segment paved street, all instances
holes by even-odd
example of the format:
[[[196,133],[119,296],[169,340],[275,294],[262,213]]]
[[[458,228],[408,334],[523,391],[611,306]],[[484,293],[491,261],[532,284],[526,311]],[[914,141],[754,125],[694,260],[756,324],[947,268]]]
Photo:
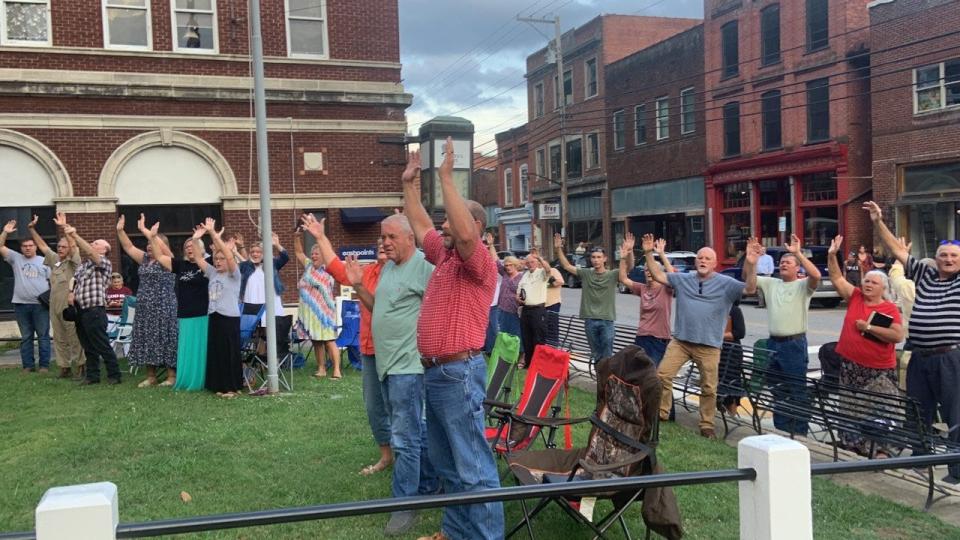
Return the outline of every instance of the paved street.
[[[808,334],[811,368],[818,367],[817,352],[820,345],[837,340],[846,308],[844,305],[833,309],[826,309],[814,306],[810,309]],[[768,337],[767,316],[766,310],[757,308],[755,304],[742,304],[747,331],[743,344],[752,345],[757,339]],[[616,302],[617,322],[635,327],[639,318],[639,298],[633,295],[618,294]],[[561,314],[577,315],[580,303],[581,289],[564,288],[562,292]]]

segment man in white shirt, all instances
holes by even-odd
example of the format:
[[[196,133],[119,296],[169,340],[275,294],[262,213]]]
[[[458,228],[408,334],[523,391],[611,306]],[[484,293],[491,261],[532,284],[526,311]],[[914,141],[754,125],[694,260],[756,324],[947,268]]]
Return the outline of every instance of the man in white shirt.
[[[526,271],[521,278],[517,288],[517,303],[520,308],[522,342],[524,346],[524,368],[529,368],[536,345],[546,343],[548,325],[545,306],[548,284],[552,278],[549,265],[541,256],[530,254],[526,259]]]

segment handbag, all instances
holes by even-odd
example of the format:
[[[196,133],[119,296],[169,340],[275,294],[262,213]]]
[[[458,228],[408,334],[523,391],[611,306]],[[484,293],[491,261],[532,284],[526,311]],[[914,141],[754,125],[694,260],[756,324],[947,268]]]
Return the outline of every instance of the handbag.
[[[78,311],[74,305],[69,305],[62,311],[62,316],[65,321],[72,322],[76,322],[79,314]]]
[[[49,288],[37,297],[38,303],[49,310],[50,304],[50,294],[51,292]]]

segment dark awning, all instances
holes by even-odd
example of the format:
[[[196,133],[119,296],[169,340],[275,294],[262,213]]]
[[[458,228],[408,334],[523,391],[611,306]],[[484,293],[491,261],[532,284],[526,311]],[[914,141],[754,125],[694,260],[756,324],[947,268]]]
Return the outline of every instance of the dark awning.
[[[356,208],[340,208],[341,223],[345,225],[368,224],[379,222],[387,216],[381,209],[374,207],[360,207]]]

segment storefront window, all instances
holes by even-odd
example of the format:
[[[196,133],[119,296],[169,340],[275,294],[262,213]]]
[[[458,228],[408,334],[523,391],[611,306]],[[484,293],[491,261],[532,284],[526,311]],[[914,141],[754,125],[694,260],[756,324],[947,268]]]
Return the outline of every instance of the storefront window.
[[[789,184],[786,179],[779,179],[775,180],[766,180],[759,182],[759,190],[760,206],[770,207],[787,205],[789,202],[789,191],[788,193]]]
[[[960,203],[954,202],[945,202],[943,203],[915,204],[905,207],[908,221],[909,241],[913,243],[912,254],[920,258],[929,257],[934,257],[940,241],[946,239],[955,239],[960,231],[960,218],[956,213],[960,208]]]
[[[749,208],[750,204],[750,185],[747,181],[728,185],[724,187],[724,208]]]
[[[732,259],[738,259],[745,251],[747,240],[750,236],[750,212],[739,212],[724,214],[725,246],[725,258]]]
[[[568,250],[570,246],[576,247],[580,242],[584,242],[591,247],[603,247],[602,230],[602,220],[588,220],[590,221],[571,222],[568,224],[570,231],[567,235],[567,242]]]
[[[837,199],[837,184],[833,172],[825,172],[809,175],[803,179],[802,186],[802,201],[807,202],[832,201]]]
[[[803,210],[804,230],[804,244],[808,246],[829,246],[831,241],[838,233],[838,211],[837,207],[821,207],[819,208],[811,208]]]
[[[904,181],[903,192],[908,194],[925,193],[941,193],[947,191],[960,191],[960,162],[953,162],[904,168]]]

